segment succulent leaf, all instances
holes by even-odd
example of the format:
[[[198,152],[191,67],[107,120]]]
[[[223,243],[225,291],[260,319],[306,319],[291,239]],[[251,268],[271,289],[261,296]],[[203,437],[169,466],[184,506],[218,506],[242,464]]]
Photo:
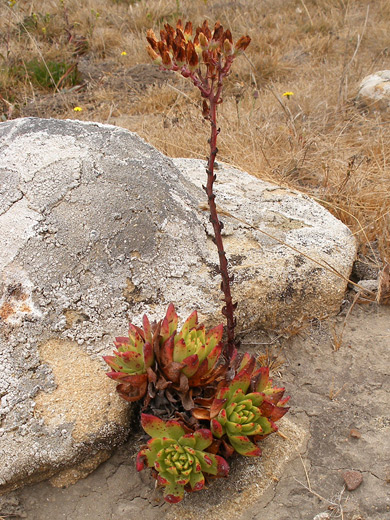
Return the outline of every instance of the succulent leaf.
[[[218,420],[214,419],[212,419],[211,422],[211,430],[213,434],[216,438],[221,438],[224,433],[224,429],[220,422]]]
[[[151,437],[155,437],[159,438],[166,437],[177,440],[185,434],[184,428],[176,421],[168,421],[166,422],[159,418],[155,416],[148,414],[141,414],[141,424],[143,428]]]
[[[195,374],[199,367],[199,358],[197,354],[193,354],[183,360],[183,364],[185,365],[182,370],[183,373],[189,378],[190,378]]]
[[[210,417],[213,418],[217,416],[223,407],[227,400],[228,399],[220,399],[216,398],[213,402],[210,409]]]
[[[236,451],[242,455],[249,456],[261,456],[261,449],[252,442],[251,442],[247,436],[242,435],[240,436],[232,436],[228,438],[230,442]]]
[[[176,334],[177,330],[178,321],[178,317],[173,304],[171,302],[168,307],[166,315],[162,321],[160,335],[161,333],[162,341],[164,342],[170,337],[175,334]],[[164,61],[164,55],[163,57],[163,63]]]
[[[164,489],[164,500],[169,503],[171,503],[171,504],[180,502],[183,499],[184,495],[184,487],[180,485],[172,483],[168,483]]]
[[[194,448],[195,448],[196,444],[196,440],[193,433],[190,433],[180,437],[179,441],[180,445],[189,447]]]
[[[192,492],[193,491],[197,491],[202,490],[205,484],[205,479],[201,471],[197,472],[196,473],[195,471],[191,473],[189,482],[191,487]]]
[[[194,437],[196,441],[196,445],[195,448],[202,451],[209,447],[212,443],[213,441],[213,437],[211,431],[207,429],[199,429],[194,432]]]
[[[237,390],[241,390],[245,393],[249,388],[251,380],[251,378],[250,374],[245,371],[242,371],[242,372],[236,375],[229,386],[229,393],[231,397]]]
[[[145,341],[151,344],[153,343],[153,341],[152,336],[153,338],[151,326],[148,318],[146,314],[143,317],[143,325],[144,337]]]
[[[189,355],[188,352],[187,346],[184,340],[182,338],[175,342],[174,346],[173,359],[174,361],[179,363],[183,361]]]
[[[151,367],[153,363],[154,359],[153,349],[151,344],[149,341],[144,344],[143,349],[144,362],[144,366],[146,369]]]
[[[215,347],[210,350],[210,351],[207,355],[207,366],[209,371],[213,369],[221,354],[222,350],[223,347],[221,342],[219,342]],[[210,344],[206,347],[210,348]]]
[[[196,310],[191,313],[191,314],[184,323],[181,330],[179,334],[179,339],[181,339],[187,335],[191,329],[193,329],[197,327],[198,323],[198,317],[197,312]]]
[[[170,335],[162,344],[160,348],[159,355],[159,362],[160,360],[162,366],[164,367],[170,364],[175,360],[173,360],[174,344],[174,335]]]
[[[260,393],[264,391],[267,386],[269,382],[269,367],[261,367],[258,371],[258,373],[254,382],[254,388],[255,392],[259,392]]]

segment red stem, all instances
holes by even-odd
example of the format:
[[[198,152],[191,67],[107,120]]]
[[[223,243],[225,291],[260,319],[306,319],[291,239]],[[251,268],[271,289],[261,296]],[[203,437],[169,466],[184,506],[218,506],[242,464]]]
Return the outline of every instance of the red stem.
[[[227,344],[225,348],[225,357],[230,360],[236,347],[234,330],[236,323],[234,316],[234,311],[236,307],[232,300],[230,285],[231,278],[229,277],[228,266],[221,233],[222,225],[219,220],[215,200],[215,195],[213,191],[213,185],[216,178],[214,174],[214,169],[215,159],[218,151],[217,146],[217,138],[219,131],[217,128],[217,106],[221,101],[223,73],[219,71],[216,91],[214,95],[214,80],[212,82],[208,98],[210,103],[210,114],[209,116],[211,124],[210,151],[207,168],[207,183],[205,190],[208,197],[208,201],[210,212],[210,221],[213,226],[216,244],[219,256],[220,272],[222,278],[221,289],[224,294],[224,300],[225,304],[222,311],[227,321]]]

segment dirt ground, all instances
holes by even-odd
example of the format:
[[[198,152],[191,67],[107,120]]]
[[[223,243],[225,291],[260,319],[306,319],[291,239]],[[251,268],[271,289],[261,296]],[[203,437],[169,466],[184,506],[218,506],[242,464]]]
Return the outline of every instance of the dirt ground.
[[[280,351],[286,362],[278,373],[292,398],[288,421],[279,428],[287,438],[275,435],[264,441],[262,460],[234,460],[230,480],[213,482],[208,490],[187,496],[181,505],[170,506],[162,500],[160,491],[153,488],[153,482],[147,471],[136,473],[135,458],[140,437],[136,434],[107,461],[88,477],[65,489],[57,488],[46,482],[22,489],[0,498],[0,513],[3,518],[26,518],[30,520],[129,520],[142,513],[143,520],[164,520],[214,518],[217,510],[222,518],[246,520],[323,520],[338,518],[345,520],[388,520],[390,516],[390,368],[389,357],[390,335],[390,306],[357,305],[348,317],[341,347],[334,351],[335,336],[340,333],[345,317],[341,315],[325,322],[314,324],[291,339],[278,338]],[[363,481],[357,489],[348,492],[342,475],[349,470],[360,471]],[[269,338],[242,338],[246,348],[261,352]],[[289,451],[289,460],[281,465],[281,453]],[[271,474],[262,475],[262,464],[271,469]],[[273,460],[276,466],[272,476]],[[258,493],[251,490],[261,488]]]

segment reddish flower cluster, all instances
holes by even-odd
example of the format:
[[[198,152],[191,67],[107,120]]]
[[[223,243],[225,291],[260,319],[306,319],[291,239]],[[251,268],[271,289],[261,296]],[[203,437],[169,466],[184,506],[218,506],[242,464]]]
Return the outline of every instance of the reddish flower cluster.
[[[218,70],[226,75],[229,71],[234,58],[239,52],[245,51],[251,40],[249,36],[243,36],[234,44],[230,29],[224,30],[220,22],[216,22],[213,32],[209,28],[207,20],[193,31],[192,22],[187,22],[184,27],[179,19],[175,30],[170,24],[164,24],[164,29],[159,32],[162,40],[158,41],[152,29],[147,31],[147,39],[149,43],[148,52],[154,62],[169,70],[179,71],[185,77],[190,77],[194,80],[196,76],[206,88],[206,78],[215,79]],[[201,65],[207,66],[207,73],[202,76]],[[197,86],[202,86],[194,81]]]

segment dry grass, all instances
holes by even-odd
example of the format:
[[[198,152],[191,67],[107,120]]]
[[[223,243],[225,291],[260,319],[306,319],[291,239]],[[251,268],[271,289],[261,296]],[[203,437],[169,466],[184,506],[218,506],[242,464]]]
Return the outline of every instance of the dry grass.
[[[219,159],[235,165],[259,177],[296,188],[313,196],[353,230],[363,247],[375,241],[377,264],[390,257],[390,121],[375,114],[363,114],[354,103],[360,81],[371,72],[390,68],[390,5],[388,0],[270,0],[222,1],[200,0],[88,0],[84,2],[73,0],[17,0],[11,8],[2,1],[0,9],[0,90],[3,118],[27,115],[94,120],[120,125],[136,132],[170,156],[205,157],[208,128],[201,118],[199,95],[181,78],[170,84],[153,84],[152,67],[143,69],[136,75],[134,65],[150,63],[145,50],[144,32],[150,27],[158,28],[165,21],[174,21],[178,16],[198,22],[207,17],[211,22],[218,19],[236,35],[249,34],[253,40],[245,56],[237,60],[226,87],[225,99],[220,111],[221,138]],[[49,61],[64,60],[70,65],[77,63],[82,76],[81,87],[39,88],[22,72],[33,58]],[[290,99],[281,97],[284,91],[295,92]],[[82,107],[82,112],[74,113],[75,105]]]

